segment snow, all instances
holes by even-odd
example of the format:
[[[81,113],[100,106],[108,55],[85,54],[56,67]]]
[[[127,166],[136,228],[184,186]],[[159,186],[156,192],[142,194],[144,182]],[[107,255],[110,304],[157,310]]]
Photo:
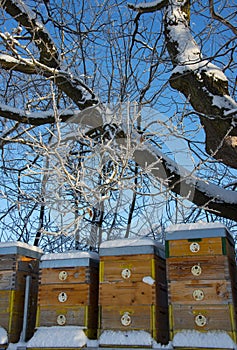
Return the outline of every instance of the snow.
[[[155,281],[151,276],[147,276],[143,277],[142,281],[147,284],[152,285],[156,282]]]
[[[185,192],[185,187],[184,185],[188,185],[190,189],[190,196],[193,195],[193,191],[196,189],[203,193],[217,202],[222,203],[237,204],[237,191],[227,190],[209,182],[205,180],[200,179],[193,175],[192,172],[179,165],[174,161],[155,148],[151,144],[144,143],[140,144],[139,153],[135,152],[135,159],[138,164],[143,165],[145,158],[147,161],[147,165],[148,167],[151,163],[155,163],[150,172],[157,178],[169,182],[169,179],[162,179],[161,177],[166,172],[158,170],[158,163],[161,163],[160,167],[162,170],[162,164],[161,160],[164,160],[166,163],[165,167],[166,167],[172,172],[173,172],[181,177],[181,185],[180,193],[182,194],[183,185]],[[189,197],[186,198],[189,199]]]
[[[223,331],[210,331],[206,333],[204,332],[200,332],[193,330],[185,330],[174,335],[173,341],[173,346],[188,347],[195,347],[195,348],[199,347],[208,348],[233,349],[237,349],[236,345],[227,333]]]
[[[77,326],[62,326],[64,327],[56,326],[50,327],[39,327],[36,331],[34,335],[27,344],[27,347],[34,347],[47,348],[54,347],[52,348],[63,347],[76,347],[76,348],[85,346],[87,342],[87,338],[82,328]]]
[[[169,231],[185,231],[201,229],[201,230],[206,229],[214,228],[216,229],[220,228],[222,229],[226,229],[226,226],[223,224],[219,222],[212,222],[208,223],[201,221],[194,223],[179,224],[171,225],[169,227]]]
[[[151,239],[145,238],[136,238],[134,239],[123,239],[111,240],[103,242],[100,246],[100,248],[116,248],[130,246],[157,246],[158,244],[157,242]]]
[[[56,260],[77,259],[82,259],[87,258],[97,260],[99,260],[99,257],[97,253],[92,252],[80,251],[76,250],[74,251],[70,251],[63,253],[52,253],[46,254],[42,256],[41,261]]]
[[[193,330],[184,330],[177,333],[169,344],[165,345],[160,344],[155,341],[148,332],[131,330],[129,331],[121,331],[107,330],[102,333],[98,340],[91,340],[87,338],[82,328],[75,326],[55,326],[51,327],[39,327],[32,339],[27,343],[27,347],[53,348],[60,347],[80,347],[84,346],[89,347],[116,346],[144,346],[159,349],[171,349],[178,346],[183,347],[208,348],[213,349],[211,348],[232,349],[237,350],[237,346],[231,338],[226,332],[217,330],[216,331],[200,332]],[[12,350],[9,346],[8,350]]]
[[[0,344],[6,344],[8,341],[8,336],[6,330],[4,328],[0,327]]]
[[[166,344],[160,344],[155,341],[148,332],[142,330],[138,331],[134,330],[123,331],[105,330],[97,340],[92,340],[88,339],[84,332],[82,327],[74,326],[54,326],[50,327],[39,327],[32,338],[26,343],[9,344],[7,350],[17,350],[20,346],[28,348],[34,347],[39,348],[75,348],[84,347],[90,349],[112,346],[125,347],[149,347],[155,349],[172,349],[175,347],[182,347],[207,348],[230,349],[237,350],[237,346],[227,332],[219,330],[204,332],[200,332],[193,330],[184,330],[175,334],[173,340]],[[0,340],[3,340],[2,344],[5,344],[7,339],[6,331],[0,327]]]
[[[152,344],[152,338],[150,334],[144,331],[117,331],[107,330],[102,333],[99,340],[99,344],[106,345],[134,345],[132,346],[137,345],[141,346],[150,345]]]
[[[219,108],[223,108],[227,109],[232,108],[224,113],[227,117],[228,115],[233,113],[237,113],[237,104],[230,96],[226,95],[220,96],[216,95],[212,95],[213,99],[213,105],[217,106]]]
[[[162,4],[163,0],[157,0],[153,1],[145,3],[145,2],[137,4],[137,5],[132,4],[128,3],[128,6],[131,7],[136,10],[142,9],[146,9],[153,8],[159,5],[160,4]]]
[[[2,248],[16,247],[28,249],[41,253],[42,253],[42,249],[35,246],[33,246],[23,242],[13,241],[11,242],[0,242],[0,248]]]
[[[105,345],[106,346],[110,345],[113,346],[115,345],[120,346],[149,346],[153,348],[166,349],[172,349],[171,345],[170,344],[166,345],[162,345],[157,343],[151,336],[148,332],[142,331],[134,331],[136,330],[130,331],[119,331],[107,330],[102,333],[99,339],[99,345],[101,346]]]

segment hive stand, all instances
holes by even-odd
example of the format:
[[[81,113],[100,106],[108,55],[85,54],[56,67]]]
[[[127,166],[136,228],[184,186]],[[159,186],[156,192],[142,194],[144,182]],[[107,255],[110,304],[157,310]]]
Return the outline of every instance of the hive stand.
[[[74,326],[81,327],[88,338],[96,338],[97,334],[98,310],[98,287],[99,265],[99,259],[98,254],[90,252],[74,251],[63,253],[58,253],[46,254],[42,256],[40,264],[40,275],[37,316],[36,328],[41,330],[44,329],[48,332],[47,326],[53,332],[57,331],[52,327],[60,327],[63,333],[63,326]],[[37,332],[28,344],[31,349],[31,344],[37,343]],[[75,328],[71,328],[73,333]],[[38,348],[35,344],[34,348]]]
[[[33,334],[34,330],[37,304],[38,281],[39,265],[39,261],[42,254],[42,250],[36,247],[31,246],[25,243],[17,242],[7,242],[3,243],[0,243],[0,327],[4,329],[7,333],[8,338],[8,342],[18,342],[20,338],[21,332],[24,341],[29,339]],[[0,347],[4,347],[1,343]]]
[[[226,332],[236,343],[236,312],[237,308],[236,279],[236,268],[234,242],[232,237],[224,225],[218,223],[198,224],[174,225],[168,229],[166,237],[166,254],[168,286],[170,335],[171,339],[179,332],[186,330],[195,330],[201,332],[212,332],[218,330]]]
[[[99,295],[99,336],[103,337],[103,332],[113,331],[117,332],[140,331],[145,331],[149,333],[152,338],[158,342],[165,344],[168,342],[168,314],[167,291],[165,261],[164,246],[151,239],[134,239],[108,241],[101,244],[100,249],[100,272]],[[107,347],[111,344],[105,344]]]

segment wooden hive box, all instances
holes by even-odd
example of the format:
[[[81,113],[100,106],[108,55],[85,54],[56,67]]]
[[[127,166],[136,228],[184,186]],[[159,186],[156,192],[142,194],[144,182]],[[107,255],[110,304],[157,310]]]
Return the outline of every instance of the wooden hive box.
[[[212,223],[208,224],[199,224],[177,225],[172,226],[168,231],[166,237],[166,253],[168,288],[169,311],[170,321],[171,338],[178,332],[189,329],[204,332],[219,330],[224,331],[230,335],[235,342],[236,340],[236,332],[237,288],[235,255],[234,242],[232,237],[224,225],[217,223]]]
[[[36,327],[65,326],[80,326],[84,328],[88,337],[93,338],[97,336],[98,310],[98,291],[99,269],[99,258],[97,253],[87,252],[74,251],[74,252],[47,254],[43,255],[40,264],[40,277],[37,319]]]
[[[35,324],[37,305],[38,279],[39,267],[40,258],[42,254],[42,250],[36,247],[31,246],[25,243],[17,242],[8,242],[4,243],[0,243],[0,327],[6,330],[8,337],[8,342],[17,342],[20,338],[21,333],[23,330],[23,337],[27,340],[33,335]],[[27,294],[25,292],[27,284]]]
[[[107,241],[101,244],[100,249],[100,273],[99,296],[99,334],[106,330],[121,331],[142,330],[148,332],[155,340],[166,344],[168,340],[168,310],[166,272],[164,247],[160,244],[150,239],[126,239],[124,240]]]

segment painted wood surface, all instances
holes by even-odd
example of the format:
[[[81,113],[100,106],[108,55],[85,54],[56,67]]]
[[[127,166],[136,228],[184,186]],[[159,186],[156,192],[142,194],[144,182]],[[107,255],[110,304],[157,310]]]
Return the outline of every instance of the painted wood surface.
[[[197,280],[201,279],[214,280],[231,280],[235,285],[237,281],[236,266],[235,261],[224,255],[206,256],[195,256],[189,257],[175,257],[167,259],[167,277],[168,281],[185,280]]]
[[[168,258],[178,256],[182,257],[187,256],[207,256],[224,255],[228,256],[234,260],[235,258],[235,254],[234,247],[227,238],[221,237],[209,237],[211,238],[188,239],[174,240],[166,241],[166,253]]]

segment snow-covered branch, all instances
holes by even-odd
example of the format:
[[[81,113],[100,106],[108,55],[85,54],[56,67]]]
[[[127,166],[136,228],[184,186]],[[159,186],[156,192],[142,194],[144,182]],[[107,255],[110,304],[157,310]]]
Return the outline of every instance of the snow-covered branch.
[[[168,0],[157,0],[146,3],[140,3],[136,4],[128,3],[128,7],[133,10],[139,13],[147,13],[154,12],[163,8],[168,5]]]
[[[104,142],[110,142],[113,137],[115,138],[114,152],[116,152],[116,144],[126,148],[130,148],[129,157],[134,159],[137,164],[146,172],[152,175],[168,189],[207,211],[232,220],[237,220],[237,192],[220,187],[195,177],[193,174],[182,167],[147,142],[143,143],[139,134],[134,129],[131,135],[120,125],[120,127],[116,126],[116,121],[112,115],[107,116],[103,106],[93,106],[82,111],[76,111],[70,110],[58,112],[58,117],[61,122],[67,122],[81,124],[99,132],[104,133]],[[35,113],[25,112],[0,104],[0,115],[7,118],[34,125],[39,125],[55,122],[54,111]],[[106,132],[106,125],[114,125],[110,132]],[[118,147],[118,153],[120,148]]]
[[[93,128],[97,128],[105,124],[101,110],[99,106],[93,106],[88,108],[84,111],[68,110],[58,111],[56,117],[54,111],[50,110],[46,112],[34,112],[26,111],[6,105],[0,103],[0,116],[8,119],[17,121],[21,123],[29,124],[37,126],[42,125],[48,124],[55,123],[56,119],[62,122],[68,122],[80,124],[89,126]]]
[[[156,150],[150,144],[142,146],[134,152],[134,160],[144,169],[149,169],[149,171],[155,178],[164,183],[166,187],[174,193],[179,195],[195,204],[206,211],[232,220],[237,220],[237,191],[227,190],[211,183],[197,178],[190,172],[185,169],[166,156],[157,149]]]
[[[230,97],[228,89],[228,81],[221,69],[202,56],[201,50],[192,35],[189,22],[190,16],[190,0],[181,1],[177,0],[165,1],[157,1],[128,6],[139,13],[146,13],[156,11],[164,8],[166,9],[164,18],[166,43],[169,54],[174,67],[170,80],[171,86],[185,95],[196,112],[198,112],[202,124],[206,133],[206,150],[212,156],[225,164],[237,169],[237,142],[236,138],[237,130],[236,126],[237,116],[237,103]]]
[[[12,70],[28,74],[36,74],[41,75],[54,82],[58,87],[61,90],[69,97],[70,97],[79,108],[82,109],[98,104],[98,101],[92,90],[81,80],[62,70],[55,69],[47,66],[35,60],[20,58],[15,58],[9,55],[5,54],[0,54],[0,65],[3,69],[8,70]]]
[[[230,166],[237,168],[236,126],[237,114],[237,103],[230,96],[228,90],[228,80],[220,68],[213,64],[207,59],[203,58],[199,47],[192,36],[189,25],[189,18],[190,6],[189,1],[185,1],[186,6],[181,5],[179,1],[173,0],[172,5],[167,7],[165,18],[165,31],[167,46],[174,68],[170,81],[172,87],[182,92],[189,100],[194,109],[200,114],[200,120],[206,133],[206,149],[208,153],[217,159]]]
[[[40,57],[39,61],[45,65],[50,67],[55,68],[59,67],[59,56],[57,48],[48,32],[42,23],[36,18],[36,14],[21,0],[0,0],[0,6],[18,22],[22,26],[28,31],[31,35],[32,40],[38,49],[40,53]]]

